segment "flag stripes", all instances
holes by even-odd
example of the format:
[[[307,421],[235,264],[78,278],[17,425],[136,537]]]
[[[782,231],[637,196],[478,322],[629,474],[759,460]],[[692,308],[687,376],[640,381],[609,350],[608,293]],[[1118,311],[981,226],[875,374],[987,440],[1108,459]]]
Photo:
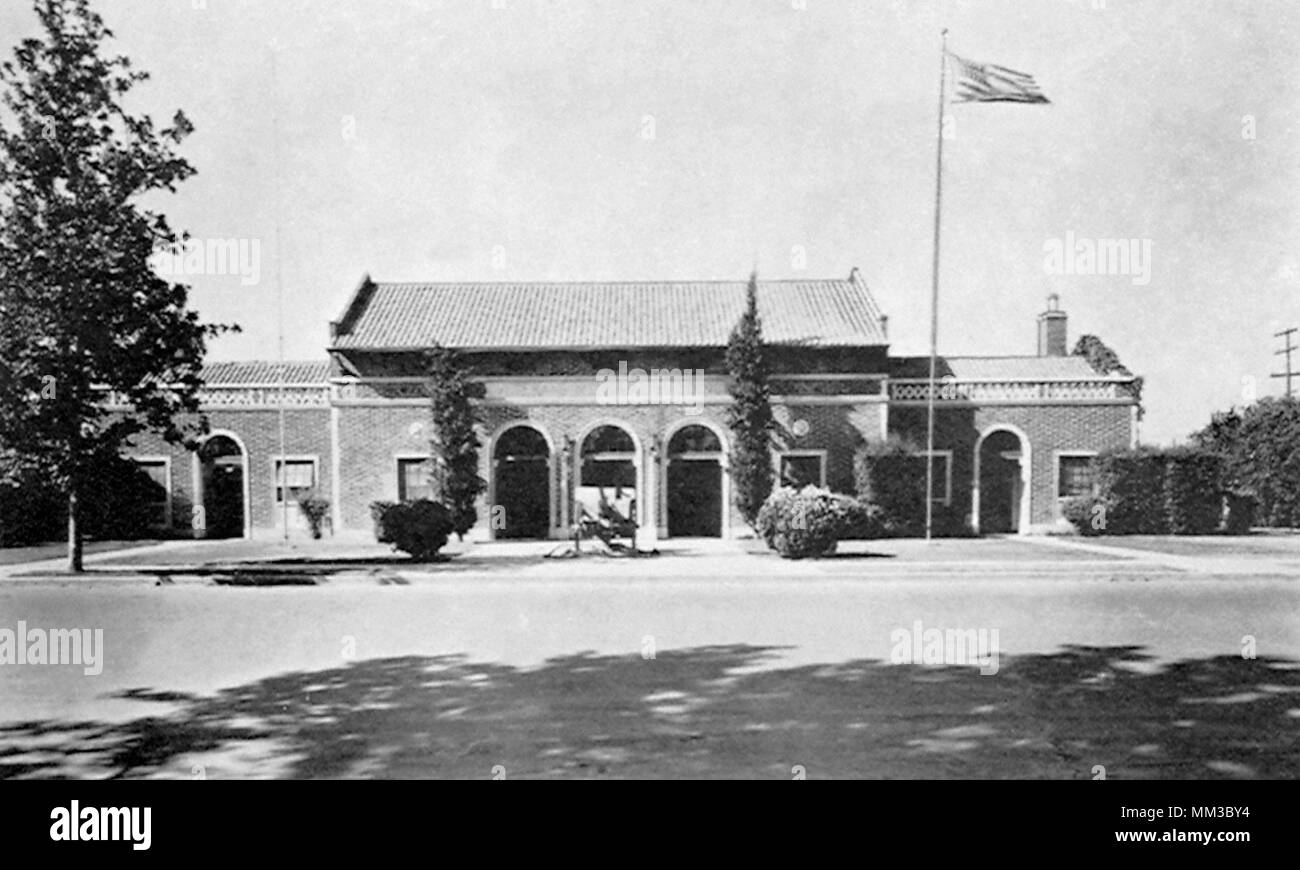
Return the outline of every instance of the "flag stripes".
[[[997,65],[979,63],[965,59],[951,52],[946,53],[957,66],[956,89],[952,102],[997,102],[1050,103],[1031,75]]]

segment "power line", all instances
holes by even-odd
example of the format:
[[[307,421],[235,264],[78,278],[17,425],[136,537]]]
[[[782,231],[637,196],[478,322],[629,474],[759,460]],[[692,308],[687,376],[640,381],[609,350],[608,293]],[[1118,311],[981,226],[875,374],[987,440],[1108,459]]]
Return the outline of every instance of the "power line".
[[[1300,372],[1294,370],[1292,364],[1292,354],[1300,348],[1292,343],[1292,336],[1300,330],[1294,327],[1275,334],[1275,337],[1284,339],[1284,348],[1275,352],[1275,355],[1285,355],[1285,372],[1271,374],[1271,378],[1286,378],[1286,398],[1293,398],[1292,380],[1300,376]]]

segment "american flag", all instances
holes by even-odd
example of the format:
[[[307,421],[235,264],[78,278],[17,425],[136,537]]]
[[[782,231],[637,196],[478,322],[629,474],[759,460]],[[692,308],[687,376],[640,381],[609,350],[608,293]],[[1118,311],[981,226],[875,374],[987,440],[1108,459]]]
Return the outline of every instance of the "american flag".
[[[956,92],[952,99],[953,102],[998,102],[1051,103],[1041,91],[1031,75],[1000,66],[969,61],[948,51],[949,56],[957,67]]]

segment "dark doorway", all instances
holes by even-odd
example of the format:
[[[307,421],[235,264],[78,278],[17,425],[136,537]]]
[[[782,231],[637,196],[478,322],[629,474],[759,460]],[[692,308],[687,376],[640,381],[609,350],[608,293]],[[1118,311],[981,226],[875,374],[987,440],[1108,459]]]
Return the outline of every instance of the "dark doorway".
[[[550,452],[548,443],[540,432],[529,426],[516,426],[501,435],[496,442],[493,458],[495,503],[490,520],[497,539],[544,539],[549,537],[550,517]]]
[[[723,530],[723,495],[722,446],[716,433],[704,426],[695,425],[682,428],[670,439],[667,472],[667,495],[668,533],[670,537],[721,537]]]
[[[245,457],[239,444],[229,436],[217,435],[208,439],[199,450],[202,493],[202,512],[196,525],[204,538],[242,538],[245,533]]]
[[[1019,437],[1009,431],[996,431],[985,438],[980,447],[979,467],[980,507],[980,533],[1013,533],[1019,531],[1021,509],[1023,446]]]

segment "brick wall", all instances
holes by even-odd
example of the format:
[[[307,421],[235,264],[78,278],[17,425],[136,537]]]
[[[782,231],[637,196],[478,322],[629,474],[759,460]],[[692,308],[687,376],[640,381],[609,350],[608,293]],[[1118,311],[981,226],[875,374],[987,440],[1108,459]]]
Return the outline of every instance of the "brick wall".
[[[554,536],[564,535],[561,457],[567,440],[576,444],[595,426],[605,423],[621,425],[640,443],[643,482],[654,481],[657,497],[643,507],[642,522],[652,521],[658,530],[666,530],[668,523],[663,493],[667,445],[673,432],[688,424],[706,424],[721,433],[724,446],[731,444],[725,421],[725,404],[708,404],[696,415],[687,414],[681,406],[663,405],[615,406],[611,405],[484,405],[480,410],[483,422],[480,475],[490,482],[494,440],[513,424],[526,423],[540,430],[555,448],[549,475],[553,494]],[[369,528],[369,503],[397,498],[397,458],[428,455],[428,409],[419,403],[398,405],[361,404],[338,407],[340,448],[340,498],[344,528]],[[884,404],[870,403],[862,405],[778,405],[774,408],[780,428],[776,436],[779,449],[827,450],[827,485],[851,493],[853,448],[867,438],[880,437]],[[490,491],[480,502],[478,537],[488,536]],[[806,421],[807,431],[800,437],[792,432],[794,420]],[[744,522],[733,509],[730,524],[733,530],[744,529]]]
[[[1128,448],[1132,437],[1132,406],[1127,404],[992,405],[975,408],[944,408],[936,412],[936,450],[953,450],[953,501],[966,515],[972,511],[971,493],[974,470],[974,451],[981,435],[1005,426],[1020,430],[1029,441],[1030,467],[1030,522],[1033,527],[1053,524],[1059,517],[1056,483],[1057,453],[1063,451],[1100,452],[1105,450]],[[910,405],[890,408],[890,433],[902,436],[920,447],[926,443],[926,408]]]
[[[282,520],[274,500],[273,459],[280,454],[278,411],[274,407],[236,410],[214,409],[208,412],[212,434],[229,434],[242,444],[246,454],[250,521],[255,533],[277,528]],[[126,452],[130,457],[159,456],[170,459],[172,488],[172,526],[179,532],[194,532],[197,480],[197,461],[195,455],[181,447],[169,445],[157,434],[141,433]],[[328,409],[293,408],[285,411],[285,454],[292,457],[310,457],[317,460],[317,490],[327,498],[332,498],[331,452]],[[301,517],[291,511],[290,529],[301,527]]]
[[[317,459],[318,490],[334,502],[338,527],[368,531],[370,502],[397,499],[397,458],[429,455],[428,407],[421,401],[339,403],[336,407],[286,410],[286,454]],[[936,420],[936,448],[953,451],[953,501],[963,515],[971,514],[975,448],[981,436],[1003,425],[1023,432],[1030,445],[1030,525],[1047,525],[1058,519],[1056,472],[1058,451],[1098,451],[1129,446],[1131,435],[1131,405],[1078,404],[941,407]],[[522,404],[494,403],[482,406],[483,428],[480,475],[491,481],[493,439],[513,423],[527,422],[539,429],[555,447],[549,474],[552,493],[553,537],[565,534],[562,455],[567,439],[578,440],[599,423],[621,424],[640,442],[643,482],[655,481],[655,499],[642,500],[640,521],[665,532],[668,525],[665,498],[666,451],[670,434],[684,424],[707,423],[722,434],[724,446],[731,443],[725,421],[726,403],[711,401],[696,416],[677,405]],[[890,433],[903,436],[920,446],[925,444],[925,407],[869,401],[851,404],[803,398],[795,405],[775,404],[777,450],[826,451],[826,484],[835,491],[854,492],[853,454],[859,443],[880,438],[886,418]],[[212,431],[234,434],[247,452],[249,510],[255,535],[276,527],[281,517],[275,505],[272,458],[280,452],[278,411],[266,407],[209,411]],[[196,461],[191,453],[143,433],[128,452],[135,456],[162,456],[171,461],[173,527],[189,531],[196,499]],[[480,502],[478,537],[488,537],[491,513],[488,492]],[[331,447],[331,415],[337,415],[339,481],[335,488]],[[732,531],[745,528],[736,510],[729,511]]]

